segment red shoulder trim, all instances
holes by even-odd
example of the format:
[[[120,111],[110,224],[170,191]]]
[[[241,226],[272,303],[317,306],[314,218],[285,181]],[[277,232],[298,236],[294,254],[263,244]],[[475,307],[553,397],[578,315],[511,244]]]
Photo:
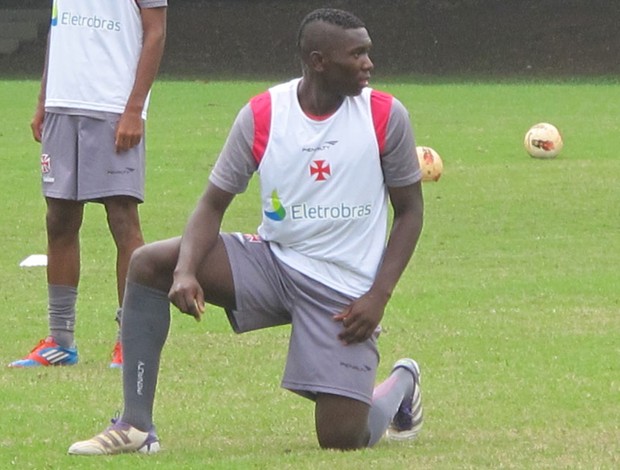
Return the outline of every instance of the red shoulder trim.
[[[383,154],[386,141],[388,123],[390,115],[393,97],[389,94],[381,91],[371,90],[371,112],[380,154]]]
[[[252,110],[254,119],[254,138],[252,148],[252,153],[257,164],[259,165],[265,152],[269,137],[271,121],[271,94],[267,91],[253,97],[250,101],[250,106]]]

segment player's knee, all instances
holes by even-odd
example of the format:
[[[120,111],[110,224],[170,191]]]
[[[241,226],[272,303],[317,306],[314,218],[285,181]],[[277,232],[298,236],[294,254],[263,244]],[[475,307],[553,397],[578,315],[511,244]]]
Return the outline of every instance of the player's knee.
[[[64,211],[55,209],[53,210],[49,208],[46,214],[46,227],[48,238],[51,242],[58,240],[72,238],[77,238],[82,220],[80,211],[70,210]]]
[[[157,274],[157,270],[155,258],[155,253],[152,246],[148,245],[144,245],[133,251],[130,259],[128,279],[137,282],[149,285],[156,275]]]
[[[127,280],[134,282],[160,290],[167,291],[170,289],[173,271],[178,257],[178,247],[179,239],[153,243],[141,246],[134,250],[130,259]]]
[[[317,429],[317,435],[320,447],[326,449],[343,450],[343,451],[360,449],[367,446],[369,438],[368,432],[366,426],[361,427],[352,423],[334,423],[334,425],[324,429]]]
[[[134,246],[136,241],[142,239],[139,217],[137,209],[137,203],[129,198],[111,198],[106,204],[107,219],[108,225],[117,245],[128,244]]]
[[[369,406],[363,402],[342,396],[330,394],[318,394],[316,401],[315,415],[317,435],[320,447],[328,449],[351,450],[366,447],[369,441],[368,420]]]

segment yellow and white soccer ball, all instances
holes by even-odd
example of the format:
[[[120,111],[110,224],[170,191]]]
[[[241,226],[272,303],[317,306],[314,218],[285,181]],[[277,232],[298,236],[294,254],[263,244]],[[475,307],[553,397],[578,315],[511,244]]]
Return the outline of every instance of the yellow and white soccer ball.
[[[416,149],[417,156],[422,173],[422,181],[438,181],[443,172],[443,162],[440,156],[433,148],[425,146],[417,146]]]
[[[562,135],[554,125],[542,122],[534,125],[526,132],[524,140],[524,146],[528,154],[534,158],[549,159],[554,158],[559,154],[563,147],[563,142]]]

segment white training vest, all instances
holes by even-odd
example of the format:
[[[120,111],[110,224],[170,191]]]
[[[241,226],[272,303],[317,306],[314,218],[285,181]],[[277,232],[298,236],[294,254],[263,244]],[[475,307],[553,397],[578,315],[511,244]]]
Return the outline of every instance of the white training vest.
[[[360,296],[370,288],[383,254],[387,232],[387,193],[380,162],[379,148],[372,118],[370,100],[371,90],[367,87],[360,96],[346,98],[336,113],[321,121],[311,119],[302,111],[297,98],[298,79],[269,89],[271,104],[271,122],[268,139],[258,170],[260,175],[263,217],[258,233],[262,238],[271,242],[273,252],[282,262],[339,291],[354,296]]]
[[[140,12],[135,0],[54,0],[53,4],[50,34],[46,97],[46,107],[73,108],[118,113],[123,112],[135,80],[136,70],[142,47],[142,26]],[[148,105],[148,97],[142,114],[145,119]]]

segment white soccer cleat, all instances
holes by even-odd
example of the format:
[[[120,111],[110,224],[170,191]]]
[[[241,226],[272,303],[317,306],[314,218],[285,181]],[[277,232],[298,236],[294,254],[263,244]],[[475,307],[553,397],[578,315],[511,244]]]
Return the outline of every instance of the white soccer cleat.
[[[114,419],[113,418],[112,423],[107,429],[88,440],[76,442],[69,447],[68,453],[72,455],[111,455],[123,453],[137,452],[146,454],[157,453],[160,449],[160,444],[154,428],[148,432],[141,431],[130,425]]]
[[[416,438],[423,426],[423,410],[421,398],[421,388],[420,390],[421,374],[420,369],[416,361],[408,358],[397,360],[393,367],[392,372],[399,368],[403,368],[411,373],[414,380],[414,384],[412,393],[404,398],[399,408],[386,432],[386,436],[390,439],[395,440],[410,440]]]

